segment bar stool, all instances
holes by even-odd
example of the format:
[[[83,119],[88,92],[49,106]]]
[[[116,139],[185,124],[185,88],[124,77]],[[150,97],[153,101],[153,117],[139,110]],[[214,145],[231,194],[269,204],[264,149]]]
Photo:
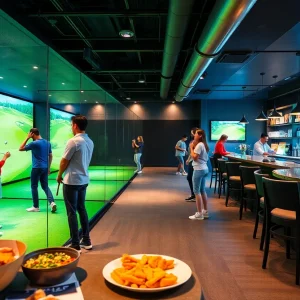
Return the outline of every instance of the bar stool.
[[[214,157],[209,157],[212,169],[211,176],[210,185],[210,189],[211,187],[213,178],[214,180],[215,178],[215,182],[214,193],[216,193],[216,190],[217,184],[219,180],[218,172],[218,168]]]
[[[296,284],[299,285],[300,275],[300,206],[299,183],[294,181],[286,181],[269,179],[264,177],[263,179],[263,184],[265,199],[265,209],[266,229],[264,253],[262,268],[265,269],[267,264],[271,234],[274,238],[276,236],[286,240],[286,257],[290,259],[290,241],[295,240],[296,260]],[[292,227],[295,231],[295,235],[291,236],[291,232]],[[277,230],[284,227],[284,234]]]
[[[218,167],[219,183],[218,188],[219,198],[220,198],[222,190],[223,187],[223,192],[225,195],[225,187],[227,180],[226,166],[225,165],[227,161],[227,160],[220,158],[216,161],[218,161]]]
[[[229,196],[232,191],[237,191],[238,193],[238,201],[240,198],[240,194],[242,190],[241,187],[241,181],[239,167],[242,164],[239,162],[226,162],[225,164],[226,168],[227,178],[227,189],[225,205],[227,208],[228,204]]]
[[[254,172],[256,187],[256,194],[257,198],[256,207],[256,217],[253,235],[253,239],[256,239],[257,229],[258,229],[259,217],[264,218],[264,195],[263,182],[262,178],[264,177],[269,178],[269,174],[263,174],[261,170],[258,170]],[[262,229],[261,239],[260,246],[260,250],[263,250],[264,239],[265,235],[265,224]]]
[[[256,166],[241,166],[239,167],[240,171],[241,179],[242,197],[240,203],[240,221],[242,218],[243,210],[244,206],[246,212],[247,205],[247,201],[250,200],[254,200],[256,199],[247,197],[252,195],[250,194],[256,192],[256,188],[255,181],[254,172],[260,169],[260,167]]]

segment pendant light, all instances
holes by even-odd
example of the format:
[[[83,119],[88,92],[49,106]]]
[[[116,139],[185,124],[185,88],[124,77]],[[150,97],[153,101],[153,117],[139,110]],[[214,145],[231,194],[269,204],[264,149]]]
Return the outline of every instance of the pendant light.
[[[244,114],[242,118],[239,122],[241,124],[249,124],[249,121],[246,119],[245,114]],[[243,100],[244,98],[244,92],[246,88],[245,86],[242,87],[243,91]]]
[[[274,102],[274,108],[272,112],[270,113],[268,117],[269,119],[282,117],[282,115],[277,112],[275,104],[275,99]],[[276,85],[276,78],[279,76],[275,75],[273,77],[275,81],[274,86]]]
[[[257,121],[267,121],[268,119],[263,110],[263,106],[262,109],[260,113],[255,119]],[[262,83],[261,92],[263,89],[263,76],[266,74],[263,72],[261,73],[260,74],[262,79]]]
[[[295,107],[296,108],[293,108],[290,114],[291,115],[300,115],[300,95],[298,92],[298,101]]]

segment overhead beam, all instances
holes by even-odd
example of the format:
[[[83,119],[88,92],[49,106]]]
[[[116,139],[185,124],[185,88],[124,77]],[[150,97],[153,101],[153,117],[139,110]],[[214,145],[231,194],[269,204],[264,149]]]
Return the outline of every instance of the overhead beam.
[[[149,10],[117,10],[114,10],[110,11],[96,11],[76,12],[72,11],[56,12],[45,12],[41,13],[29,14],[28,17],[67,17],[65,16],[72,17],[105,17],[109,16],[116,17],[136,17],[167,16],[168,12],[169,11],[163,10],[157,10],[153,11]]]
[[[124,42],[128,41],[132,42],[132,39],[127,39],[119,37],[89,37],[84,38],[87,40],[96,41],[120,41]],[[71,41],[82,40],[81,38],[75,37],[65,37],[63,38],[53,38],[52,41]],[[140,41],[150,41],[159,40],[159,38],[158,37],[150,38],[140,38],[136,37],[137,40]]]
[[[126,70],[93,70],[85,71],[85,73],[112,73],[110,74],[118,73],[120,74],[125,73],[123,74],[132,73],[161,73],[161,70],[151,69],[130,69]],[[180,70],[175,70],[176,73],[180,72]]]
[[[162,52],[165,50],[161,49],[93,49],[93,52],[100,53],[111,53],[109,52],[122,53],[124,52],[131,53],[139,52],[144,53],[149,53]],[[85,50],[83,49],[75,49],[77,50],[71,49],[63,49],[59,51],[65,53],[81,53]],[[187,50],[181,50],[181,52],[185,52],[190,51],[189,49]]]

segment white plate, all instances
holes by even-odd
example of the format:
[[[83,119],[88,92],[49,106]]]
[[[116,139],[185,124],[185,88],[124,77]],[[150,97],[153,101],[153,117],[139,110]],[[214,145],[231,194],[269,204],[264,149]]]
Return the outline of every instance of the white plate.
[[[170,286],[158,288],[134,288],[126,286],[121,285],[112,279],[111,274],[115,268],[122,268],[122,263],[121,258],[116,259],[110,262],[104,267],[102,272],[103,276],[106,280],[112,284],[121,288],[136,292],[141,292],[148,293],[159,292],[174,288],[185,283],[187,281],[188,281],[192,274],[192,272],[190,268],[187,264],[182,261],[172,257],[164,255],[152,254],[145,254],[148,256],[160,256],[167,260],[174,260],[174,268],[167,271],[168,273],[172,273],[178,277],[177,284]],[[140,260],[144,254],[131,255],[131,256]]]

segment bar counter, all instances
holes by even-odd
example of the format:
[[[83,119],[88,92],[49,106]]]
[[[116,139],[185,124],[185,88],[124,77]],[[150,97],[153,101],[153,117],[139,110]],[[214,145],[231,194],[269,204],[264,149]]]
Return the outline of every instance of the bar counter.
[[[264,169],[273,169],[271,170],[278,169],[288,169],[296,167],[299,167],[299,164],[296,163],[291,161],[282,161],[276,160],[276,158],[284,159],[286,157],[282,156],[272,156],[275,160],[275,162],[263,162],[264,157],[260,156],[240,155],[242,154],[233,153],[225,156],[231,161],[236,161],[249,165],[253,165],[262,167]]]
[[[285,169],[275,170],[272,172],[273,176],[279,179],[284,180],[300,181],[300,167],[296,167],[296,168]]]

